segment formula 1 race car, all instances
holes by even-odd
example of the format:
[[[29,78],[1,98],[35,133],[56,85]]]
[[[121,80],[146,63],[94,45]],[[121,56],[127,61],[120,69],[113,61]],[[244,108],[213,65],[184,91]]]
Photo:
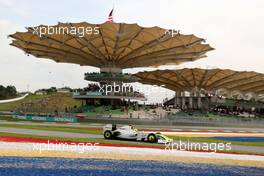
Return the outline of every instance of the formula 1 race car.
[[[163,144],[172,142],[174,140],[170,138],[161,134],[162,133],[149,132],[139,131],[136,129],[131,125],[127,125],[117,128],[116,125],[108,124],[107,125],[103,127],[104,134],[104,138],[107,139],[120,139],[127,140],[144,141],[152,143],[159,143]]]

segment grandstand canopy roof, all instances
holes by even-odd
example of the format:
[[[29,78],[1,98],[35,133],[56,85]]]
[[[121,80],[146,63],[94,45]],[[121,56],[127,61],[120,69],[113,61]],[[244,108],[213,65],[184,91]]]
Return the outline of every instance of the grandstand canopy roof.
[[[36,29],[44,28],[48,29],[48,26],[42,25],[35,27],[29,27],[26,32],[17,32],[9,36],[13,38],[12,45],[21,49],[27,53],[38,57],[51,59],[57,62],[77,64],[98,67],[100,68],[105,67],[130,68],[137,67],[160,66],[166,64],[179,64],[183,62],[192,61],[205,57],[205,53],[214,49],[207,44],[202,44],[204,39],[191,35],[175,34],[159,27],[142,27],[136,24],[115,23],[92,24],[85,22],[79,23],[59,23],[52,27],[61,32],[51,34],[47,33],[40,35],[36,33]],[[65,28],[69,30],[87,28],[92,29],[91,33],[86,33],[81,37],[83,31],[75,33],[74,32],[62,33]]]
[[[159,70],[147,72],[140,72],[134,75],[138,78],[139,82],[148,84],[157,85],[163,85],[167,88],[176,91],[190,91],[198,89],[199,90],[203,89],[207,91],[212,91],[220,89],[225,89],[229,91],[239,91],[243,93],[247,93],[250,92],[258,94],[264,93],[264,74],[254,72],[240,71],[236,71],[225,69],[212,69],[206,70],[208,69],[192,68],[194,69],[184,68],[186,69],[172,70]]]

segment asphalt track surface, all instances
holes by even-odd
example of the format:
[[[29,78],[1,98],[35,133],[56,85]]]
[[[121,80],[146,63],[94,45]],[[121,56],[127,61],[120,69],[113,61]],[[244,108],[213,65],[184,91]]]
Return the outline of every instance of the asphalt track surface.
[[[220,130],[235,131],[239,132],[243,131],[250,132],[260,132],[264,133],[264,128],[257,128],[249,127],[251,128],[245,127],[218,127],[198,126],[163,126],[143,125],[135,125],[136,128],[141,128],[157,130],[163,129],[174,130],[180,129],[183,130]],[[6,121],[0,120],[0,124],[17,124],[32,125],[51,126],[63,126],[82,127],[90,127],[101,128],[106,124],[92,123],[66,123],[46,122],[40,122],[20,121]]]
[[[43,136],[62,137],[78,138],[93,139],[103,139],[103,135],[90,134],[76,133],[67,132],[53,131],[40,130],[24,129],[14,128],[4,127],[0,127],[0,132],[13,133],[26,134]],[[264,147],[254,146],[235,145],[231,144],[232,150],[233,150],[242,152],[264,154]]]
[[[11,157],[0,157],[0,176],[7,176],[11,175],[22,176],[27,176],[40,175],[47,176],[51,175],[72,176],[70,175],[76,176],[87,175],[114,176],[118,175],[123,176],[137,176],[135,175],[158,176],[162,175],[171,176],[177,175],[192,176],[259,176],[263,176],[264,168],[221,165],[205,164],[189,163],[173,162],[151,161],[142,161],[120,160],[92,159],[77,159],[57,158],[53,158]]]

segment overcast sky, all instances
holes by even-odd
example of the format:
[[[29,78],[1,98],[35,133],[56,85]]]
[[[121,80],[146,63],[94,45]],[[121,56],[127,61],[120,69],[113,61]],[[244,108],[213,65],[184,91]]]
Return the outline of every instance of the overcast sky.
[[[26,56],[23,51],[9,45],[11,39],[6,36],[19,31],[25,31],[25,27],[30,26],[36,26],[40,24],[53,25],[59,22],[79,22],[86,21],[92,23],[102,23],[106,21],[108,15],[114,4],[114,22],[137,23],[142,26],[157,26],[165,28],[180,30],[182,34],[194,34],[201,38],[205,38],[208,43],[217,50],[207,53],[208,57],[197,61],[170,68],[196,67],[205,68],[227,68],[235,70],[241,70],[255,71],[264,73],[264,0],[171,0],[76,0],[72,1],[60,0],[55,1],[51,0],[40,1],[34,0],[0,0],[0,84],[7,85],[15,85],[19,91],[26,91],[28,87],[31,92],[40,88],[69,86],[74,88],[87,86],[87,81],[84,81],[83,74],[90,71],[98,71],[98,69],[91,67],[82,67],[78,65],[70,64],[59,64],[50,60],[37,58],[33,56]],[[160,101],[166,96],[173,96],[171,91],[163,91],[159,96],[149,97],[149,101]],[[125,72],[136,72],[143,69],[130,69]]]

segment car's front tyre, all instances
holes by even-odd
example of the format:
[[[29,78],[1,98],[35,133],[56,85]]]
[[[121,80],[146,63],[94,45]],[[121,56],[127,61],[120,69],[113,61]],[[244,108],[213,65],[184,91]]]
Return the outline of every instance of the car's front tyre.
[[[156,135],[154,134],[149,134],[147,137],[147,141],[151,143],[156,143],[158,140]]]

